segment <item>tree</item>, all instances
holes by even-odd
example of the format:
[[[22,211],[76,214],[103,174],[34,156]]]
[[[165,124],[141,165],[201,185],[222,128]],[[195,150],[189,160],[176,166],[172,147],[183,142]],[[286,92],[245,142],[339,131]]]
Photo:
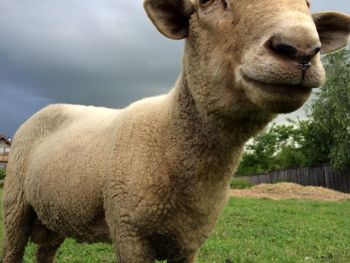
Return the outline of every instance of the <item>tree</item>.
[[[0,168],[0,180],[4,179],[5,177],[6,173],[4,169]]]
[[[305,153],[301,150],[303,146],[304,136],[301,125],[307,126],[307,122],[300,122],[295,125],[274,125],[269,129],[259,135],[252,141],[247,144],[246,149],[243,155],[242,160],[238,168],[236,173],[240,175],[251,175],[249,174],[268,172],[274,170],[287,168],[304,166],[306,163]]]
[[[314,155],[313,162],[326,163],[330,163],[334,169],[341,169],[346,167],[350,167],[350,51],[349,48],[337,53],[331,54],[325,57],[324,62],[327,73],[327,82],[321,89],[319,95],[312,105],[310,114],[311,122],[309,129],[310,136],[306,139],[305,150]]]

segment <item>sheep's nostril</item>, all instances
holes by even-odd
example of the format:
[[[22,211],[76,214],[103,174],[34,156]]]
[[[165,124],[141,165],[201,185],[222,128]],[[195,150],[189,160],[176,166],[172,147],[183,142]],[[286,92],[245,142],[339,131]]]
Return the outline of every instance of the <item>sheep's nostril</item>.
[[[278,54],[283,56],[291,58],[295,58],[297,56],[298,52],[297,48],[294,47],[290,45],[282,43],[278,43],[280,44],[272,44],[271,49]]]
[[[291,61],[298,62],[300,70],[306,70],[312,66],[310,62],[321,50],[320,44],[316,43],[312,44],[307,41],[303,42],[291,39],[287,39],[282,35],[276,35],[267,40],[266,46],[276,55],[286,58]]]
[[[320,52],[321,51],[321,47],[317,47],[314,51],[314,56]]]
[[[302,54],[298,56],[299,60],[300,68],[303,70],[305,70],[311,67],[310,63],[311,59],[320,52],[321,48],[319,47],[315,48],[313,51],[308,54],[302,53],[304,52],[298,52]]]
[[[274,54],[298,62],[303,65],[307,65],[315,55],[316,56],[321,50],[321,46],[319,42],[314,42],[314,40],[310,40],[304,39],[306,40],[299,39],[292,36],[286,38],[284,34],[276,34],[269,39],[266,43],[266,47],[270,49]]]

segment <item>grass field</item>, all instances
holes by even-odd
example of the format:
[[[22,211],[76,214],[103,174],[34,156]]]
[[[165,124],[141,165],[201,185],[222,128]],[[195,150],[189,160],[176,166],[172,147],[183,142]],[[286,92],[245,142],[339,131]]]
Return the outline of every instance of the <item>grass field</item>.
[[[230,200],[210,238],[202,247],[198,262],[203,263],[224,263],[226,258],[235,263],[270,263],[274,262],[285,263],[313,262],[332,263],[350,263],[350,201],[342,202],[331,202],[297,201],[293,200],[281,201],[250,199],[239,198]],[[68,239],[60,248],[56,262],[86,263],[115,262],[113,250],[110,245],[98,244],[93,245],[77,244],[74,240]],[[34,246],[29,244],[26,251],[25,262],[33,262]],[[0,234],[2,239],[2,228]]]

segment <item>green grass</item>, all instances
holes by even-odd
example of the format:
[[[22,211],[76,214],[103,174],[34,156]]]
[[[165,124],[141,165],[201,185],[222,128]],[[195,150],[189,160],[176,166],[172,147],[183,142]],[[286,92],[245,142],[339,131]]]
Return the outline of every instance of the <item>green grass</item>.
[[[285,201],[258,200],[252,199],[231,199],[212,234],[211,238],[207,241],[200,254],[200,262],[223,262],[227,257],[234,262],[247,262],[270,263],[275,262],[288,263],[305,262],[350,263],[350,202],[338,202],[340,203],[289,200]]]
[[[247,177],[247,179],[237,178],[232,178],[231,182],[230,183],[230,188],[233,189],[244,189],[249,188],[253,186],[254,186],[248,179]]]
[[[350,263],[350,202],[322,202],[289,200],[285,201],[257,200],[253,199],[231,199],[212,234],[202,248],[198,259],[199,263],[224,263],[226,258],[235,263],[299,263],[303,262],[312,263],[316,262],[325,263]],[[92,245],[78,244],[73,239],[67,239],[58,252],[57,262],[88,263],[115,262],[114,252],[111,245],[97,244]],[[25,262],[33,262],[34,245],[30,244],[26,250]],[[0,234],[2,238],[2,231],[0,227]]]

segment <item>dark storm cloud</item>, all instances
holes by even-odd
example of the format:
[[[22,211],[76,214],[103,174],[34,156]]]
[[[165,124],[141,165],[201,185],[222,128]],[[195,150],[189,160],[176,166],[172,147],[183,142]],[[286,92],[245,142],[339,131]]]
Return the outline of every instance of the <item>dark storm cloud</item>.
[[[4,132],[11,136],[20,124],[33,113],[47,104],[59,102],[98,105],[116,107],[122,107],[139,98],[167,92],[174,83],[180,70],[182,42],[169,40],[159,34],[148,20],[143,10],[141,0],[98,0],[81,1],[73,0],[49,1],[31,0],[0,0],[0,112],[0,133]],[[349,4],[344,0],[315,0],[313,6],[314,10],[340,10],[350,13]]]
[[[117,107],[122,107],[139,98],[166,92],[174,82],[180,69],[181,44],[173,42],[162,37],[154,30],[152,25],[148,22],[140,1],[88,1],[83,3],[79,1],[26,1],[6,0],[0,2],[0,91],[2,95],[0,99],[0,112],[24,113],[1,116],[1,122],[0,131],[12,135],[18,124],[46,103],[58,102],[88,104]],[[22,107],[9,102],[14,93],[27,103],[21,101]],[[37,98],[42,98],[39,103]]]
[[[43,107],[52,102],[48,99],[35,96],[27,89],[19,89],[14,86],[8,86],[2,82],[0,90],[1,113],[0,116],[0,126],[2,129],[0,132],[12,137],[13,129],[18,127],[22,124],[23,120],[27,119],[38,109]]]

